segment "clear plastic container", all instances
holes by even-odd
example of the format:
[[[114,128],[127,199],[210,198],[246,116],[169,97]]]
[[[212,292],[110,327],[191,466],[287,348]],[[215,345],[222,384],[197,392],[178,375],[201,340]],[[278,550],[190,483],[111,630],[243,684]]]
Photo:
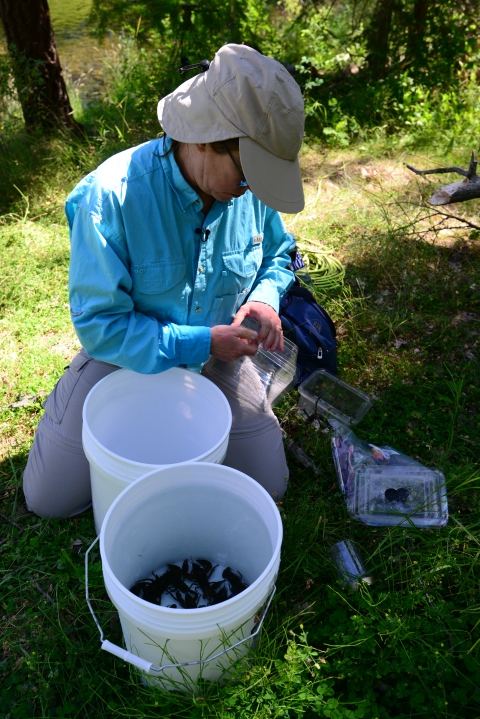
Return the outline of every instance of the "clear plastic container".
[[[296,373],[298,350],[297,346],[292,342],[284,337],[284,348],[282,352],[278,349],[274,350],[265,350],[261,344],[257,352],[253,357],[249,358],[254,366],[264,386],[267,399],[271,407],[275,405],[293,385],[295,381]],[[259,328],[257,324],[257,327],[251,327],[257,332]],[[248,326],[245,320],[243,326]]]
[[[361,550],[358,544],[350,539],[346,539],[336,543],[330,548],[329,553],[333,561],[338,576],[341,582],[347,587],[354,590],[358,589],[361,581],[367,584],[372,584],[373,580],[365,568]]]
[[[255,355],[250,357],[245,356],[235,361],[227,363],[211,358],[206,366],[204,374],[213,381],[221,388],[242,397],[243,401],[257,407],[262,406],[265,410],[276,405],[280,400],[296,382],[296,374],[298,349],[296,345],[288,339],[284,339],[284,350],[265,350],[261,343]],[[261,324],[253,318],[245,318],[241,325],[258,332]]]
[[[418,527],[445,526],[448,521],[448,505],[444,474],[439,471],[421,466],[384,466],[378,467],[366,466],[356,470],[349,494],[346,498],[348,510],[351,516],[369,525],[380,526],[394,526],[402,524],[407,527],[411,523]]]
[[[372,406],[372,401],[366,394],[351,386],[325,370],[321,369],[314,372],[299,386],[300,399],[298,404],[308,415],[320,414],[329,419],[335,419],[345,425],[357,424]]]
[[[336,421],[331,422],[334,432],[332,439],[332,453],[340,487],[351,517],[370,525],[387,526],[414,524],[419,527],[444,526],[448,520],[448,506],[446,486],[444,475],[435,469],[425,467],[418,461],[389,446],[378,446],[358,438],[351,429]]]

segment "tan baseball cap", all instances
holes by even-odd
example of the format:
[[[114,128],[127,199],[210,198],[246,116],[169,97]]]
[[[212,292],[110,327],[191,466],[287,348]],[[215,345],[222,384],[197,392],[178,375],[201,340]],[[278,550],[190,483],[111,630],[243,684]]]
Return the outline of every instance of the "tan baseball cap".
[[[304,104],[299,85],[280,63],[245,45],[227,44],[218,51],[208,70],[189,79],[158,103],[158,119],[165,132],[175,140],[186,143],[207,143],[239,137],[240,157],[243,171],[252,192],[269,207],[282,212],[295,213],[304,209],[304,198],[298,156],[304,133]]]

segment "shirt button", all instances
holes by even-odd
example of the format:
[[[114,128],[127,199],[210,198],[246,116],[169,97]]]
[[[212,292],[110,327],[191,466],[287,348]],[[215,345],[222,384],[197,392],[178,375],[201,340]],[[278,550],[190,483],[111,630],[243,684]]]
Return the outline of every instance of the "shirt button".
[[[198,272],[201,273],[203,272],[203,266],[199,266],[198,268]]]
[[[196,307],[195,310],[196,314],[197,313],[201,311],[201,307]]]

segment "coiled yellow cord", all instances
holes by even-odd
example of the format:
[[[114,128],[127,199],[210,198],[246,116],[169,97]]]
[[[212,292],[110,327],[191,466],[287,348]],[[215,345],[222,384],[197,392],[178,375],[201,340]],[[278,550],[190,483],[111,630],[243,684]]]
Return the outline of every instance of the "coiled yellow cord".
[[[316,290],[324,292],[338,287],[342,285],[345,277],[345,269],[339,259],[335,257],[332,250],[325,248],[320,248],[309,242],[297,240],[297,245],[302,255],[305,265],[305,269],[296,272],[301,280],[303,272],[308,274]]]

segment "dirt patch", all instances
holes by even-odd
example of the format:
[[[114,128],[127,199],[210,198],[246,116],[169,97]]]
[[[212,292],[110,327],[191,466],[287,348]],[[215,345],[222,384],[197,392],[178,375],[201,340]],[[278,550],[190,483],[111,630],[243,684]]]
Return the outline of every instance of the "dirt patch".
[[[52,352],[61,356],[67,361],[71,360],[74,355],[81,349],[80,343],[73,329],[67,333],[58,333],[54,331],[47,331],[39,340],[39,345],[47,348]]]
[[[406,234],[441,246],[454,248],[460,233],[464,237],[465,229],[461,219],[447,218],[437,214],[427,201],[444,179],[425,179],[414,174],[405,165],[405,161],[422,168],[434,166],[436,161],[421,155],[399,155],[393,159],[388,156],[376,157],[366,154],[360,157],[357,149],[338,150],[318,149],[306,147],[301,153],[300,162],[304,185],[306,205],[303,211],[297,215],[284,217],[289,231],[310,233],[309,228],[312,222],[321,220],[323,225],[348,219],[349,225],[354,214],[364,227],[383,223],[388,213],[390,226],[404,229]],[[476,202],[463,205],[452,205],[439,208],[443,212],[480,224],[473,215],[476,210]],[[467,261],[467,251],[463,251],[461,261]]]

